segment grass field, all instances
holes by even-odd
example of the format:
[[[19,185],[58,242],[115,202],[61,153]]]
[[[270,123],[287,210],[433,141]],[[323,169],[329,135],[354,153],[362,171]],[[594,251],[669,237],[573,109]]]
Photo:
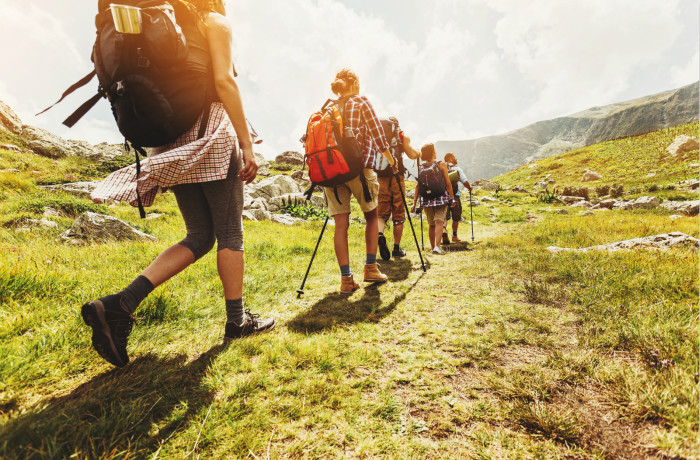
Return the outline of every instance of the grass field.
[[[408,228],[403,242],[408,258],[381,264],[391,281],[381,286],[368,285],[348,298],[338,295],[339,276],[328,231],[301,300],[295,296],[322,223],[313,222],[289,228],[269,223],[246,223],[246,305],[254,311],[278,319],[274,332],[221,346],[225,314],[213,253],[155,291],[141,306],[129,346],[132,362],[121,370],[102,362],[90,346],[90,333],[78,315],[83,302],[123,288],[163,249],[182,238],[184,231],[172,195],[161,196],[150,211],[164,214],[160,219],[139,222],[136,210],[123,205],[102,209],[157,237],[157,243],[116,243],[74,247],[56,241],[73,217],[58,218],[59,229],[17,231],[26,217],[39,215],[45,203],[75,215],[93,204],[61,195],[47,196],[36,189],[37,177],[76,175],[90,166],[75,160],[57,162],[0,151],[0,170],[27,163],[18,173],[0,172],[0,252],[0,457],[4,459],[207,459],[254,458],[521,459],[698,458],[698,250],[690,247],[661,252],[548,254],[546,246],[581,247],[679,230],[698,238],[698,218],[671,220],[665,211],[615,211],[587,217],[556,215],[552,206],[518,194],[501,194],[498,202],[474,208],[476,241],[448,246],[446,256],[425,255],[429,270],[424,274]],[[363,227],[351,224],[351,268],[361,273],[363,258]],[[697,176],[697,169],[681,177],[668,176],[668,182]],[[471,233],[465,224],[460,231],[463,240]]]

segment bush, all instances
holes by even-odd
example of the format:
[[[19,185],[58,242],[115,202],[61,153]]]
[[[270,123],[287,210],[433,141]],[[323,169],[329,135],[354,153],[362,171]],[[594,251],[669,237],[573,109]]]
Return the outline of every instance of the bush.
[[[615,184],[610,187],[610,193],[609,193],[612,198],[617,198],[621,197],[624,193],[624,186],[621,184]]]
[[[608,185],[603,185],[595,188],[596,194],[599,198],[600,197],[606,196],[610,194],[610,186]]]
[[[571,196],[580,197],[589,200],[590,194],[590,189],[586,187],[565,187],[562,192],[563,196]]]
[[[281,163],[271,162],[270,164],[270,168],[279,171],[291,171],[295,169],[295,166],[287,164]]]
[[[541,203],[551,204],[556,201],[560,201],[559,197],[556,192],[556,188],[550,192],[547,187],[545,190],[541,192],[537,193],[537,201]]]
[[[319,209],[314,207],[310,205],[297,205],[289,203],[282,208],[281,212],[291,215],[291,216],[308,220],[321,220],[327,218],[328,214],[326,209]]]

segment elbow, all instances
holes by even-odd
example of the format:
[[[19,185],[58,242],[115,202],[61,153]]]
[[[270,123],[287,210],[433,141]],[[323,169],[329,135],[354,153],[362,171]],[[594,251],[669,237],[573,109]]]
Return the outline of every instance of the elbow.
[[[224,93],[225,94],[238,91],[237,85],[233,77],[233,75],[229,74],[219,76],[215,76],[214,81],[217,92],[221,97]]]

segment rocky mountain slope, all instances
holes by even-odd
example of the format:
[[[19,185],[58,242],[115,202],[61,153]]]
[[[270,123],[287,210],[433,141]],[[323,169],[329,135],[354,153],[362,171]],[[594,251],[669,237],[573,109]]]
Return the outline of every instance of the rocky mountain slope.
[[[699,101],[698,82],[685,87],[633,100],[590,109],[569,116],[538,122],[524,128],[499,135],[464,141],[442,141],[435,143],[438,153],[454,152],[465,169],[470,179],[491,178],[515,169],[535,160],[551,157],[567,151],[605,141],[634,135],[689,123],[698,120],[698,105]]]

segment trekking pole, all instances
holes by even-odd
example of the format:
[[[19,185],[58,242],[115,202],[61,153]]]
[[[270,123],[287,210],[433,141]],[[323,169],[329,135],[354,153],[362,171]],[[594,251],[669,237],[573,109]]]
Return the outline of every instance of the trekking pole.
[[[423,221],[423,217],[422,208],[418,211],[420,212],[421,230],[421,245],[423,250],[425,250],[424,245],[424,238]]]
[[[304,293],[304,287],[306,282],[311,268],[321,241],[326,228],[330,218],[330,215],[328,215],[324,223],[322,230],[320,234],[313,254],[308,267],[305,275],[303,281],[299,290],[297,290],[299,300]]]
[[[422,266],[423,271],[425,272],[427,271],[425,265],[422,255],[422,253],[418,245],[418,242],[415,230],[412,223],[412,220],[405,196],[400,180],[397,177],[398,187],[402,197],[408,218],[411,228],[414,239],[420,258]],[[422,216],[422,211],[420,215]],[[422,223],[422,217],[421,221]]]
[[[472,242],[476,241],[475,240],[474,235],[474,230],[473,211],[472,191],[470,188],[469,192],[470,196],[470,213],[471,217],[472,237]]]

